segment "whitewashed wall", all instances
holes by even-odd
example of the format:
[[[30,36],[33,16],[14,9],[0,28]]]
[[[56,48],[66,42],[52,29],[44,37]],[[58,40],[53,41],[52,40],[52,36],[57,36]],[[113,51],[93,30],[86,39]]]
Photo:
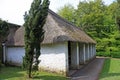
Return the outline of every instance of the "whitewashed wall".
[[[25,51],[23,47],[6,47],[6,59],[7,63],[9,63],[15,65],[21,65],[22,63],[22,58],[24,55]]]
[[[40,68],[47,70],[56,71],[60,73],[62,73],[66,72],[66,56],[65,56],[68,52],[68,48],[67,43],[58,43],[60,44],[55,44],[43,45],[41,49],[42,54],[39,58],[40,61],[41,59],[40,65],[39,63]]]
[[[64,56],[68,53],[68,49],[67,42],[62,43],[52,44],[42,45],[41,49],[41,53],[42,53],[40,57],[39,56],[39,60],[41,60],[40,65],[39,63],[40,68],[47,70],[54,71],[56,71],[62,73],[66,72],[66,63],[67,65],[66,60],[66,56]],[[7,62],[17,65],[21,65],[22,63],[22,58],[24,55],[25,51],[23,47],[7,47],[6,50],[6,58]]]

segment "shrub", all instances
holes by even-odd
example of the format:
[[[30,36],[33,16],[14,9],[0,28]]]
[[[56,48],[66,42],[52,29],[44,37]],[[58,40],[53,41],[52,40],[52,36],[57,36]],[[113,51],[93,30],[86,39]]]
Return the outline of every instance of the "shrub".
[[[110,55],[111,57],[110,52],[97,52],[97,54],[95,55],[99,56],[110,57]]]
[[[119,48],[117,47],[107,47],[106,50],[106,52],[118,52],[119,50]]]
[[[120,52],[111,52],[111,57],[116,58],[120,58]]]
[[[109,57],[116,58],[120,58],[120,52],[97,52],[97,54],[95,55],[100,56]]]

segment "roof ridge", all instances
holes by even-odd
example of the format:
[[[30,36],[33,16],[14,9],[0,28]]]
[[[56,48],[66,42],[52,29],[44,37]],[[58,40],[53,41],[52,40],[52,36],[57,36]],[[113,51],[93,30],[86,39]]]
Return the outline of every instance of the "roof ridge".
[[[49,9],[48,8],[48,12],[57,18],[61,19],[61,20],[69,25],[71,25],[72,29],[73,27],[79,30],[81,30],[82,34],[83,33],[92,40],[94,39],[88,35],[84,30],[79,27],[78,27],[72,23],[65,19],[61,17],[61,16]]]
[[[56,17],[60,19],[66,23],[68,23],[70,25],[74,26],[76,28],[82,30],[80,31],[84,31],[79,27],[78,27],[72,23],[65,19],[61,17],[61,16],[49,9],[48,12],[52,14]]]

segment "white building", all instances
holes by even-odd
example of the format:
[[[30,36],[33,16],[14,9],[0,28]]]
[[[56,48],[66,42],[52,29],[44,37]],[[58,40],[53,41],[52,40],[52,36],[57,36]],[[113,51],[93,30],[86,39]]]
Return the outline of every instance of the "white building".
[[[79,69],[85,64],[87,63],[94,58],[95,58],[96,52],[95,46],[96,42],[91,38],[81,29],[77,27],[71,23],[62,18],[51,10],[50,9],[47,18],[46,23],[44,26],[45,33],[44,37],[45,36],[41,46],[41,55],[39,58],[41,61],[39,65],[40,69],[47,70],[54,72],[60,73],[66,75],[71,71],[69,70]],[[25,53],[24,44],[24,27],[20,27],[19,29],[15,31],[15,34],[9,34],[7,42],[3,45],[3,56],[4,62],[6,62],[13,65],[21,65],[22,63],[22,57],[23,57]]]

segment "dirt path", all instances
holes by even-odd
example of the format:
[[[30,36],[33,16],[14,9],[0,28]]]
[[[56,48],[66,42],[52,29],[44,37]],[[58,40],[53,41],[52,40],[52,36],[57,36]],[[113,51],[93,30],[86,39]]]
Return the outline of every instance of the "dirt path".
[[[95,59],[83,68],[74,73],[71,77],[72,77],[71,80],[98,80],[99,74],[101,70],[104,63],[104,60],[106,59],[102,58],[97,58]]]

